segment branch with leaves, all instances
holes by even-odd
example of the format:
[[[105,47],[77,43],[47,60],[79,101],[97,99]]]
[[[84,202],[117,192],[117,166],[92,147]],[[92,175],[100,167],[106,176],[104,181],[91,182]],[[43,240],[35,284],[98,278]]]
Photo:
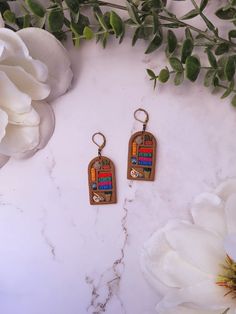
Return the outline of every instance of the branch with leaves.
[[[50,5],[46,8],[37,0],[25,0],[23,3],[19,0],[22,14],[17,17],[11,7],[11,1],[5,0],[0,0],[0,11],[5,21],[6,26],[14,30],[34,26],[46,29],[56,36],[60,41],[70,36],[78,48],[83,41],[95,39],[105,48],[110,37],[116,37],[121,44],[128,28],[133,32],[132,45],[135,45],[138,40],[147,40],[146,54],[152,53],[161,47],[164,47],[169,64],[157,74],[152,69],[147,69],[147,73],[156,86],[157,82],[166,83],[172,76],[175,85],[180,85],[185,79],[195,82],[199,76],[199,72],[204,72],[204,85],[212,90],[223,90],[222,99],[231,96],[231,104],[236,107],[236,89],[234,80],[236,65],[236,0],[225,0],[223,6],[217,9],[215,15],[226,22],[230,29],[226,37],[220,36],[218,27],[213,23],[205,13],[210,0],[202,0],[198,3],[194,0],[190,0],[193,8],[181,17],[177,17],[175,13],[168,9],[166,0],[127,0],[125,5],[116,4],[97,0],[51,0]],[[188,21],[198,16],[202,21],[202,27],[198,28]],[[182,30],[182,42],[177,38],[176,33],[177,28]],[[126,12],[121,16],[121,11]]]

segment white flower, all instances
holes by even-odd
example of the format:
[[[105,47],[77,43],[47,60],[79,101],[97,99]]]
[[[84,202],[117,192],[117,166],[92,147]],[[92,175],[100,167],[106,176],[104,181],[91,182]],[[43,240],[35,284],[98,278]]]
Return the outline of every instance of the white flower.
[[[156,308],[157,313],[162,314],[222,314],[226,309],[230,308],[227,314],[236,314],[236,289],[236,265],[231,259],[236,260],[236,179],[232,179],[221,184],[214,193],[205,193],[200,195],[195,199],[191,211],[193,219],[193,223],[185,221],[170,221],[165,227],[153,234],[144,247],[141,259],[141,263],[143,271],[146,277],[152,285],[160,293],[162,297]],[[227,266],[227,271],[222,265]]]
[[[6,28],[0,28],[0,88],[1,92],[0,105],[0,167],[11,157],[21,158],[30,156],[46,145],[54,130],[54,114],[47,102],[52,100],[66,92],[70,85],[72,78],[72,74],[69,57],[65,49],[57,39],[47,31],[37,28],[27,28],[14,32]]]

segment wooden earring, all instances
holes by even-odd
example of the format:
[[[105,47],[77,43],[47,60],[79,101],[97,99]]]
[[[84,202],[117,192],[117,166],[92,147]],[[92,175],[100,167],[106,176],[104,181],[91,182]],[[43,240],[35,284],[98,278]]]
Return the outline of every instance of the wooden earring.
[[[90,203],[91,205],[108,204],[112,204],[117,202],[116,197],[116,187],[115,168],[113,162],[108,158],[102,155],[102,150],[105,146],[106,140],[105,136],[102,133],[98,132],[92,135],[92,139],[93,143],[98,146],[98,156],[91,160],[88,167],[88,175],[89,193]],[[100,144],[94,139],[101,137],[102,143]]]
[[[127,178],[133,180],[154,181],[155,176],[156,154],[156,148],[157,144],[154,135],[151,133],[146,131],[147,124],[149,120],[149,116],[147,111],[139,107],[134,113],[134,118],[138,121],[143,123],[143,130],[135,133],[132,135],[129,141],[128,153],[128,157]],[[139,119],[140,113],[142,113],[145,115],[145,119]]]

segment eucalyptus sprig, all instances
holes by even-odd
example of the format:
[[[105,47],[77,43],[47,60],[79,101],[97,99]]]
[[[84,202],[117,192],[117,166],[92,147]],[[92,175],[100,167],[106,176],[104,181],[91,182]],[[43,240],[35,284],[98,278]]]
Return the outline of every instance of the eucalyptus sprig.
[[[157,74],[151,69],[146,70],[155,87],[158,81],[165,84],[172,76],[175,85],[180,85],[185,79],[195,82],[202,71],[204,75],[204,85],[212,90],[223,90],[222,99],[231,96],[231,103],[236,107],[236,89],[234,80],[236,67],[236,0],[223,0],[223,5],[216,10],[215,15],[229,26],[227,37],[220,36],[219,28],[209,18],[205,12],[210,0],[190,0],[193,8],[181,17],[177,17],[175,12],[169,11],[166,0],[127,0],[125,5],[116,4],[98,0],[51,0],[47,8],[37,0],[16,0],[21,8],[21,14],[17,16],[11,8],[11,0],[0,0],[0,11],[5,21],[6,26],[14,30],[32,26],[40,27],[48,30],[62,41],[69,35],[78,48],[83,41],[95,39],[105,48],[110,37],[115,37],[121,44],[128,28],[132,33],[132,46],[139,40],[147,40],[146,54],[152,53],[161,47],[164,48],[169,64]],[[193,25],[189,21],[197,16],[201,18],[202,24],[200,28]],[[176,35],[176,29],[182,29],[182,38]]]

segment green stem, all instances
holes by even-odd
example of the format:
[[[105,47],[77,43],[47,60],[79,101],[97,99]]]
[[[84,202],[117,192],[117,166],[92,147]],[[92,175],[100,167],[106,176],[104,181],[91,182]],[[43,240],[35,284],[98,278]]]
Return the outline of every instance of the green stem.
[[[224,89],[228,89],[228,87],[224,85],[220,84],[219,84],[216,86],[223,88]],[[228,308],[225,312],[221,313],[224,314],[228,312],[230,308]],[[236,90],[235,89],[231,90],[236,93]]]
[[[225,42],[232,46],[236,46],[236,44],[233,43],[221,37],[217,36],[213,37],[205,33],[205,32],[198,28],[182,21],[175,17],[170,17],[159,15],[158,15],[160,19],[161,19],[174,23],[178,23],[182,25],[183,26],[188,27],[194,31],[200,34],[210,41],[215,42],[216,40],[215,41],[216,37],[219,41]],[[127,11],[127,7],[122,5],[110,3],[110,2],[103,1],[99,1],[96,3],[93,4],[98,4],[102,6],[107,6],[118,9],[122,10]],[[195,7],[195,4],[197,9],[198,7],[196,3],[195,0],[191,0]],[[85,5],[90,5],[94,3],[92,3],[85,3]]]

